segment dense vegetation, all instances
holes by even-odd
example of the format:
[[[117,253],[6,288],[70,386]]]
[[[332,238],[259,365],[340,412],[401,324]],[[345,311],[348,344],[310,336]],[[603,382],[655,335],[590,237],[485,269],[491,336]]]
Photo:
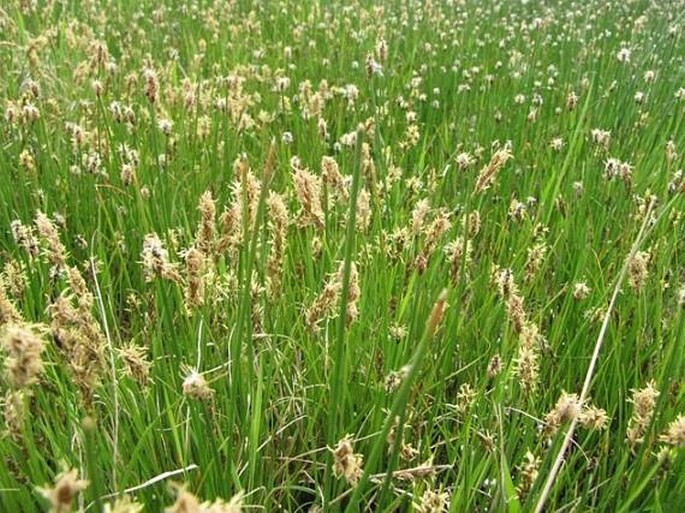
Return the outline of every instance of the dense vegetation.
[[[0,269],[0,430],[0,511],[212,512],[281,511],[682,511],[685,507],[685,176],[685,4],[681,1],[442,1],[328,2],[9,0],[0,7]]]

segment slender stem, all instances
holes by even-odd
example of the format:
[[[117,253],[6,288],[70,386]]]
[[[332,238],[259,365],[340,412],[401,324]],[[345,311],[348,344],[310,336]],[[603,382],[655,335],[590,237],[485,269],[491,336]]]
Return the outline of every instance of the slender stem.
[[[651,201],[645,214],[643,222],[629,254],[623,265],[612,294],[611,299],[600,330],[586,374],[582,390],[579,399],[579,410],[583,407],[584,403],[587,398],[599,356],[608,328],[609,323],[617,298],[631,262],[639,248],[648,226],[653,206]],[[572,421],[565,435],[564,439],[550,471],[534,511],[536,513],[542,512],[565,457],[566,452],[572,440],[573,435],[578,422],[578,415]]]

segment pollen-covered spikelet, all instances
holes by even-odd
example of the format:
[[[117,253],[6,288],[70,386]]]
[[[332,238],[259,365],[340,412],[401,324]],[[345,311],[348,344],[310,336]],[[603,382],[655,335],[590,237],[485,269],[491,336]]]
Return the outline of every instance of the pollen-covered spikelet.
[[[497,353],[491,358],[488,364],[487,369],[487,375],[488,379],[493,379],[500,374],[503,368],[503,364],[502,359],[499,353]]]
[[[384,384],[384,388],[386,392],[393,392],[397,390],[401,385],[408,375],[410,368],[409,364],[396,371],[392,369],[385,378]]]
[[[367,143],[363,141],[361,148],[361,174],[366,180],[371,190],[375,190],[377,181],[376,172],[376,168],[371,151],[371,146]]]
[[[287,241],[288,229],[290,220],[287,207],[283,195],[271,191],[266,201],[269,219],[268,223],[270,232],[270,250],[266,265],[266,272],[267,276],[266,285],[267,295],[272,301],[279,295],[282,281],[285,252]]]
[[[42,354],[45,348],[45,343],[41,332],[45,330],[41,327],[22,324],[9,324],[0,329],[0,346],[5,354],[4,371],[10,386],[16,389],[26,388],[37,382],[39,376],[43,368]]]
[[[334,475],[338,478],[343,477],[351,486],[355,486],[361,477],[362,471],[363,456],[354,452],[350,435],[348,435],[340,440],[335,448],[331,450],[334,459],[333,468]]]
[[[253,230],[255,225],[261,188],[260,183],[251,171],[247,155],[241,153],[233,163],[233,179],[231,187],[233,199],[231,203],[220,216],[220,222],[221,228],[217,251],[220,254],[228,251],[230,255],[234,256],[243,243],[244,232],[246,227],[249,234]]]
[[[412,235],[416,236],[422,232],[424,226],[425,220],[430,210],[430,204],[428,199],[425,198],[418,201],[412,211],[411,218],[411,231]]]
[[[260,277],[256,270],[252,273],[250,285],[250,295],[251,299],[250,303],[251,313],[252,330],[254,334],[262,333],[262,330],[264,318],[264,304],[262,300],[265,290]]]
[[[585,282],[576,282],[573,287],[573,298],[578,301],[583,300],[590,294],[591,290]]]
[[[47,217],[44,213],[39,211],[36,216],[35,221],[37,231],[44,244],[44,253],[49,263],[53,266],[54,272],[58,273],[66,268],[67,252],[59,237],[59,232],[53,221]]]
[[[465,274],[466,276],[468,274],[468,270],[472,262],[472,256],[473,248],[471,240],[464,240],[463,236],[458,236],[455,240],[447,244],[444,249],[445,254],[450,266],[450,278],[453,284],[457,283],[463,266]]]
[[[15,441],[20,441],[24,430],[24,422],[26,414],[25,402],[28,393],[22,389],[17,390],[8,390],[2,401],[2,407],[6,430],[7,434]]]
[[[299,161],[292,160],[291,164],[293,168],[293,181],[297,198],[301,206],[299,217],[299,222],[301,226],[308,226],[313,225],[320,229],[324,228],[324,215],[321,203],[321,179],[317,176],[313,174],[307,169],[303,168],[299,165]]]
[[[506,301],[506,305],[507,315],[515,332],[519,333],[523,330],[526,323],[526,313],[523,304],[523,297],[518,294],[511,294]]]
[[[8,296],[4,277],[0,275],[0,327],[7,324],[18,323],[22,321],[22,315]]]
[[[243,501],[244,495],[241,491],[235,495],[228,501],[218,498],[213,501],[207,501],[203,502],[197,497],[186,489],[185,485],[171,484],[176,494],[176,498],[174,504],[164,509],[164,513],[241,513],[243,510]]]
[[[201,218],[196,237],[196,243],[197,249],[203,253],[206,258],[211,258],[214,252],[215,247],[216,229],[215,219],[216,215],[216,202],[212,196],[211,191],[207,190],[201,195],[198,208],[201,214]]]
[[[214,395],[214,390],[209,385],[204,376],[195,369],[186,369],[186,375],[182,384],[182,388],[183,394],[189,397],[205,401],[212,399]]]
[[[609,423],[610,418],[608,416],[605,410],[593,405],[584,404],[583,408],[580,414],[579,419],[580,424],[587,429],[595,431],[600,431],[606,429]]]
[[[659,440],[674,447],[683,448],[685,447],[685,415],[680,415],[670,423],[665,431],[660,435]]]
[[[519,477],[516,489],[519,498],[525,498],[533,486],[538,477],[539,469],[541,463],[541,459],[528,450],[524,456],[524,462],[518,467],[519,471]]]
[[[133,378],[141,387],[145,387],[149,382],[149,374],[152,364],[148,358],[148,352],[146,348],[133,343],[129,343],[116,351],[123,365],[123,370],[124,374]]]
[[[477,194],[489,188],[495,180],[499,171],[513,156],[511,152],[511,145],[507,143],[501,148],[494,152],[489,163],[484,167],[481,170],[476,183],[474,191]]]
[[[439,242],[445,233],[451,228],[450,213],[443,209],[439,209],[431,223],[423,229],[424,237],[424,242],[422,252],[423,258],[427,261],[431,258]]]
[[[185,255],[186,273],[185,303],[186,309],[190,312],[200,307],[204,304],[205,296],[205,263],[207,259],[204,252],[194,247],[186,251]]]
[[[306,322],[310,329],[317,330],[319,322],[325,317],[330,315],[338,301],[342,288],[342,283],[338,278],[338,273],[334,273],[326,282],[322,291],[305,313]]]
[[[350,268],[349,285],[348,300],[346,308],[346,322],[348,326],[355,321],[356,321],[359,315],[359,309],[358,305],[361,293],[361,290],[359,284],[359,275],[356,264],[355,262],[350,262]],[[344,274],[344,263],[342,263],[338,271],[338,279],[342,285],[343,282]]]
[[[25,225],[19,220],[13,220],[10,225],[12,236],[16,243],[25,250],[26,250],[32,260],[39,255],[40,249],[39,244],[32,226]]]
[[[404,434],[404,431],[411,428],[411,424],[407,423],[400,427],[400,417],[396,416],[386,439],[388,447],[388,454],[392,454],[395,445],[398,441],[396,437],[400,437],[399,441],[398,454],[403,461],[409,461],[414,459],[418,455],[419,451],[410,443],[406,442]]]
[[[475,402],[478,396],[477,391],[468,383],[462,383],[459,388],[456,398],[457,399],[455,409],[461,415],[467,414]]]
[[[327,188],[328,194],[333,196],[336,201],[344,201],[348,199],[349,193],[344,176],[340,172],[338,163],[333,157],[327,156],[323,156],[321,164],[321,174],[323,182]]]
[[[431,489],[426,489],[422,495],[414,506],[418,513],[443,513],[448,511],[450,504],[450,498],[448,493],[441,490],[436,491]]]
[[[638,251],[630,260],[628,270],[629,271],[628,278],[629,287],[639,292],[643,287],[649,274],[648,268],[651,258],[650,251]]]
[[[64,356],[72,373],[74,381],[81,391],[86,405],[90,405],[95,388],[99,384],[104,361],[105,338],[99,325],[92,314],[93,296],[88,290],[84,281],[79,271],[73,267],[68,269],[69,287],[47,308],[51,319],[51,330],[57,346]]]
[[[581,406],[577,394],[570,394],[563,391],[554,408],[545,415],[544,420],[543,433],[548,437],[555,435],[562,424],[572,421],[581,414]]]
[[[499,295],[505,301],[507,316],[515,332],[521,334],[527,322],[527,316],[524,307],[524,298],[519,294],[519,290],[514,280],[513,272],[509,269],[502,269],[495,265],[492,271],[492,281],[496,287]]]
[[[156,71],[152,68],[147,68],[143,70],[143,76],[145,83],[145,89],[144,93],[150,103],[154,105],[158,101],[159,93],[159,83]]]
[[[80,492],[86,489],[89,482],[78,478],[78,470],[73,469],[57,474],[53,488],[39,488],[38,490],[42,496],[48,500],[50,504],[50,513],[71,513],[74,500]]]
[[[633,389],[630,401],[633,405],[633,414],[629,422],[626,434],[628,444],[632,447],[643,442],[644,436],[653,416],[656,405],[656,401],[660,394],[656,387],[654,382],[650,381],[643,389]]]
[[[539,355],[542,336],[537,325],[526,321],[523,325],[519,337],[519,343],[513,369],[514,374],[517,378],[522,388],[527,394],[537,389],[539,378]]]
[[[325,284],[322,291],[312,304],[306,311],[305,315],[307,324],[312,330],[317,330],[319,322],[327,317],[331,317],[336,313],[335,308],[338,305],[343,287],[344,273],[344,262],[341,262],[336,272],[331,275]],[[357,268],[355,263],[351,261],[350,268],[350,281],[348,299],[346,314],[346,321],[348,325],[356,320],[358,316],[358,303],[360,296],[359,278]]]
[[[529,281],[535,278],[538,274],[544,262],[548,249],[546,242],[540,241],[535,243],[532,247],[528,249],[528,254],[524,269],[525,275],[524,273],[525,280]]]
[[[243,213],[241,200],[238,196],[222,213],[219,220],[221,230],[217,250],[220,255],[228,250],[231,254],[235,254],[242,242],[243,232],[242,217]]]
[[[140,503],[133,498],[127,495],[115,499],[113,503],[109,503],[104,506],[103,513],[142,513],[145,505]]]
[[[156,233],[151,233],[144,236],[143,247],[141,253],[141,260],[145,282],[151,282],[157,277],[177,282],[181,279],[176,265],[170,262],[169,255],[167,250]]]
[[[372,213],[370,203],[371,196],[367,189],[363,187],[359,192],[357,199],[357,213],[356,224],[357,228],[361,233],[365,233],[368,231],[371,221],[371,215]]]

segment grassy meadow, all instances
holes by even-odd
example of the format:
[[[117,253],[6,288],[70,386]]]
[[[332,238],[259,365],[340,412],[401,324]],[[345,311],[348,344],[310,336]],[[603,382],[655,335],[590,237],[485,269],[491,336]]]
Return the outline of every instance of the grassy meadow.
[[[0,4],[0,482],[0,512],[214,513],[263,512],[685,512],[685,4],[682,0],[499,0],[369,1],[123,0],[8,0]]]

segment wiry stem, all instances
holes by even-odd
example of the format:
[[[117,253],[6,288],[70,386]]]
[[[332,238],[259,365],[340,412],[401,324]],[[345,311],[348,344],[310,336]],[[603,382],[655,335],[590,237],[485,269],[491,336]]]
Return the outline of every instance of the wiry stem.
[[[639,248],[650,220],[653,206],[653,200],[645,213],[643,222],[629,254],[623,265],[617,281],[596,342],[579,399],[578,408],[582,410],[589,391],[601,348],[603,344],[615,303],[628,270],[629,265]],[[571,441],[580,417],[575,416],[566,432],[562,445],[555,459],[535,508],[535,513],[541,513],[548,498]]]

